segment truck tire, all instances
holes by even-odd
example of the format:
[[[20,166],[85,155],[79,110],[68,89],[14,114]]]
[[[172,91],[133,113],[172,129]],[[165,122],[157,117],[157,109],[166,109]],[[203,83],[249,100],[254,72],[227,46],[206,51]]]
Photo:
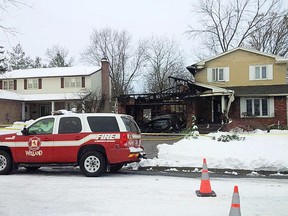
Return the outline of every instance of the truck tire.
[[[97,177],[104,173],[105,171],[106,165],[106,161],[104,156],[100,153],[96,151],[90,151],[92,152],[87,152],[82,155],[80,159],[80,164],[79,162],[80,169],[83,174],[88,177]]]
[[[2,150],[0,150],[0,175],[6,175],[11,173],[13,166],[11,155],[6,151]]]

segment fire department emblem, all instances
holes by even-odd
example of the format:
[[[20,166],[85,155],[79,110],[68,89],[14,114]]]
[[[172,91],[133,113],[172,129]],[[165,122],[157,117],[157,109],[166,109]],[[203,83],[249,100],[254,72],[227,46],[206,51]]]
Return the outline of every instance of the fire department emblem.
[[[29,150],[33,151],[37,151],[39,150],[41,145],[41,141],[40,138],[36,137],[32,137],[31,139],[30,137],[28,144]]]

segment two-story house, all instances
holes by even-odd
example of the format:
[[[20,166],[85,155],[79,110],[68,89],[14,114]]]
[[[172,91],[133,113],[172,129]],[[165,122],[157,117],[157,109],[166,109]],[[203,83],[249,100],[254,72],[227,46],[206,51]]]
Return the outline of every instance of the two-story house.
[[[191,65],[187,69],[193,73],[195,77],[195,85],[199,85],[207,88],[207,98],[203,92],[193,105],[193,112],[197,118],[207,122],[215,123],[219,123],[228,118],[233,121],[227,125],[230,128],[237,127],[242,127],[246,129],[261,128],[265,128],[270,125],[274,124],[276,125],[287,126],[288,106],[287,66],[288,60],[282,57],[240,47]]]
[[[70,67],[48,68],[41,68],[10,71],[0,75],[0,107],[1,111],[0,116],[0,124],[10,123],[16,121],[34,119],[38,117],[48,115],[56,110],[63,109],[71,110],[76,103],[82,101],[88,96],[92,94],[105,98],[104,105],[104,111],[109,112],[110,108],[111,89],[109,71],[109,63],[106,59],[102,59],[101,66],[95,67]]]

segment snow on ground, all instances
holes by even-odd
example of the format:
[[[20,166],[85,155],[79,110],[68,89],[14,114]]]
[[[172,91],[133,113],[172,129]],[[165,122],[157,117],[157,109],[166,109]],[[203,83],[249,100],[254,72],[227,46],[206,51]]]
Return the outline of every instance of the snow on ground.
[[[199,190],[200,183],[200,179],[194,178],[185,178],[161,176],[152,176],[117,174],[109,174],[96,178],[88,178],[83,176],[79,173],[69,174],[69,175],[52,171],[43,174],[39,173],[28,173],[22,172],[6,176],[1,176],[0,181],[0,215],[11,216],[36,216],[44,215],[63,216],[67,215],[71,216],[102,215],[132,216],[139,215],[164,215],[168,216],[177,215],[185,216],[187,215],[200,216],[205,215],[210,216],[229,215],[234,185],[238,185],[239,189],[241,208],[242,215],[257,216],[269,216],[273,215],[282,216],[286,216],[288,211],[287,198],[288,187],[287,180],[283,179],[241,179],[215,178],[211,179],[211,184],[212,188],[216,193],[218,197],[197,197],[194,190]]]
[[[241,139],[228,142],[216,141],[222,135],[227,136],[227,134],[234,135],[230,133],[212,133],[208,135],[198,137],[198,139],[183,139],[173,144],[174,145],[162,144],[157,146],[159,152],[157,158],[144,160],[139,165],[143,167],[150,166],[187,167],[202,167],[202,159],[205,158],[207,159],[208,168],[218,168],[254,170],[277,171],[288,171],[288,131],[273,130],[269,133],[258,130],[253,133],[244,133],[236,135]]]
[[[199,190],[201,179],[197,178],[189,178],[119,174],[107,174],[97,178],[88,178],[83,176],[78,169],[70,168],[73,172],[54,168],[41,168],[37,173],[28,173],[22,169],[14,174],[0,177],[0,215],[7,216],[30,216],[47,215],[60,216],[97,215],[127,215],[178,215],[211,216],[228,215],[230,209],[234,184],[239,186],[241,209],[242,215],[257,216],[269,216],[273,215],[286,216],[288,211],[288,179],[238,178],[211,178],[212,189],[216,192],[217,197],[200,198],[196,196],[195,190]],[[262,169],[266,170],[287,171],[288,163],[287,151],[288,153],[287,131],[272,131],[268,134],[262,131],[257,131],[252,134],[241,134],[245,139],[240,141],[218,142],[217,138],[223,133],[212,134],[201,136],[197,139],[184,139],[172,145],[163,144],[158,146],[159,152],[158,158],[143,160],[140,166],[183,166],[202,167],[202,158],[207,158],[208,167],[217,168],[249,169],[254,170]],[[6,133],[21,129],[20,122],[19,127],[13,126],[0,131],[0,133]],[[251,175],[257,176],[257,172],[252,172]],[[211,139],[215,136],[216,140]]]

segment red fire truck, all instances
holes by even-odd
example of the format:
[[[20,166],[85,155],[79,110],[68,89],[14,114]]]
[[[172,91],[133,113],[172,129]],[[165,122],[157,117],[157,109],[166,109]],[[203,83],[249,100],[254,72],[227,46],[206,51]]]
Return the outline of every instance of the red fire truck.
[[[54,115],[42,117],[34,121],[31,125],[16,133],[0,135],[0,175],[9,174],[19,166],[23,166],[29,170],[35,170],[43,166],[60,165],[66,165],[79,166],[82,173],[87,176],[92,177],[101,175],[106,171],[116,171],[122,168],[125,163],[138,162],[144,154],[141,144],[141,134],[139,128],[131,116],[120,114],[87,113],[81,114],[72,113],[63,115]]]

